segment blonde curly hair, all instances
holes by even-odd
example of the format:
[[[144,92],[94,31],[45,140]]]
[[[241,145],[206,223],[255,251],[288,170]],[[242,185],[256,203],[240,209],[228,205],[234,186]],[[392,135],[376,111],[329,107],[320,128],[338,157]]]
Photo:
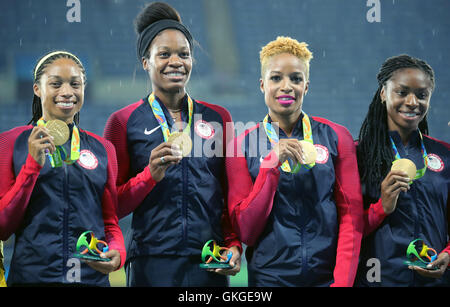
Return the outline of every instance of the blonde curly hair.
[[[260,53],[261,73],[262,77],[265,73],[266,67],[268,62],[271,57],[284,53],[292,54],[302,60],[306,66],[306,79],[309,80],[309,73],[310,61],[313,57],[312,52],[307,48],[308,44],[304,42],[299,42],[293,38],[282,36],[278,36],[276,40],[270,42],[265,46],[261,49]]]

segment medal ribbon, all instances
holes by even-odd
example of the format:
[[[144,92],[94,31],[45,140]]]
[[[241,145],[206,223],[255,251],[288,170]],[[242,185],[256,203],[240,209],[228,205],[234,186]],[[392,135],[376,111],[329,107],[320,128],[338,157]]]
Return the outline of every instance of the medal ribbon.
[[[67,164],[72,164],[78,160],[80,156],[80,139],[79,130],[74,123],[71,141],[71,146],[70,157],[68,156],[66,151],[63,146],[56,146],[56,151],[52,154],[46,154],[49,158],[52,168],[61,167],[63,162]],[[42,118],[38,120],[37,125],[40,127],[45,127],[46,125],[45,121]]]
[[[154,115],[160,124],[163,135],[165,141],[167,141],[171,133],[169,128],[167,122],[166,118],[159,102],[156,98],[153,92],[152,92],[148,99],[149,104],[152,110]],[[193,103],[192,99],[188,96],[188,124],[182,132],[190,135],[190,130],[192,118],[193,110]]]
[[[421,150],[424,161],[424,166],[423,168],[416,171],[416,176],[411,181],[416,180],[420,178],[425,174],[428,164],[428,158],[426,150],[423,141],[423,137],[419,129],[419,134],[421,141]],[[394,161],[401,159],[397,148],[392,138],[390,136],[390,139],[395,156]]]
[[[275,145],[279,142],[279,138],[275,130],[272,125],[268,121],[268,116],[267,114],[263,121],[264,129],[269,140],[273,147]],[[309,118],[307,114],[303,112],[302,124],[304,141],[314,144],[313,142],[312,131],[310,122]],[[294,174],[299,172],[302,166],[309,170],[310,169],[315,166],[315,162],[308,164],[303,165],[299,163],[295,166],[293,170],[289,164],[288,159],[282,163],[281,168],[284,172],[289,172]]]

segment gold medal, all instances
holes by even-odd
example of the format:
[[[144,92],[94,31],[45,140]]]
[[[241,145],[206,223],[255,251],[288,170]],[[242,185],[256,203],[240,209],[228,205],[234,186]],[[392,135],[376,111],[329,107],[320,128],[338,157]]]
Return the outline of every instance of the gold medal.
[[[61,146],[67,142],[69,138],[70,135],[70,131],[68,125],[64,122],[60,120],[51,120],[47,122],[46,127],[49,130],[49,134],[54,138],[54,145],[57,146]]]
[[[412,179],[416,176],[416,172],[417,170],[415,165],[411,160],[407,159],[399,159],[394,161],[392,166],[391,169],[392,170],[399,170],[403,171],[407,173],[409,178]]]
[[[305,158],[304,164],[310,164],[315,163],[317,156],[317,151],[315,146],[311,143],[307,141],[302,140],[298,142],[302,143],[301,144],[302,149],[304,153],[304,160]]]
[[[168,142],[170,142],[179,146],[182,153],[182,156],[185,157],[189,155],[192,149],[192,141],[189,135],[185,133],[178,131],[179,132],[174,132],[170,134],[168,138]]]

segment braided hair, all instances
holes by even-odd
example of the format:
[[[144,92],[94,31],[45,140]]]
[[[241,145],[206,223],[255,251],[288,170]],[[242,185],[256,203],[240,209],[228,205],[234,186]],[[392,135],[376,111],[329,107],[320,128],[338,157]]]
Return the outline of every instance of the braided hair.
[[[357,151],[357,158],[360,176],[361,176],[361,183],[367,187],[376,187],[378,191],[382,181],[389,171],[394,157],[391,144],[389,140],[386,103],[382,103],[380,94],[383,88],[397,70],[408,68],[415,68],[420,70],[430,77],[433,90],[435,86],[434,70],[424,61],[404,54],[389,58],[384,62],[377,76],[379,86],[377,91],[374,96],[365,119],[360,130]],[[419,130],[424,134],[428,134],[428,125],[426,115],[423,120],[419,123]]]
[[[34,84],[39,85],[42,76],[46,67],[51,64],[56,60],[61,58],[65,58],[73,60],[77,64],[81,71],[83,75],[83,83],[86,84],[86,73],[84,68],[80,60],[74,55],[68,52],[64,51],[55,51],[57,52],[52,52],[45,55],[37,62],[36,66],[33,71],[34,73]],[[32,107],[32,118],[28,124],[36,124],[38,120],[42,117],[42,103],[40,98],[34,94],[33,98]],[[77,126],[79,123],[79,112],[74,117],[74,121]]]

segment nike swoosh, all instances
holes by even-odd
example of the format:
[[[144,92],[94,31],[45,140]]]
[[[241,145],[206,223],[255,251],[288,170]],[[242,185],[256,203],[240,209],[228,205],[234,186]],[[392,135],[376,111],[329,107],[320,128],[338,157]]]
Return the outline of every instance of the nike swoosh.
[[[158,126],[153,129],[149,131],[148,132],[147,128],[145,128],[144,133],[146,135],[150,135],[154,132],[159,128],[161,127],[159,126]]]

